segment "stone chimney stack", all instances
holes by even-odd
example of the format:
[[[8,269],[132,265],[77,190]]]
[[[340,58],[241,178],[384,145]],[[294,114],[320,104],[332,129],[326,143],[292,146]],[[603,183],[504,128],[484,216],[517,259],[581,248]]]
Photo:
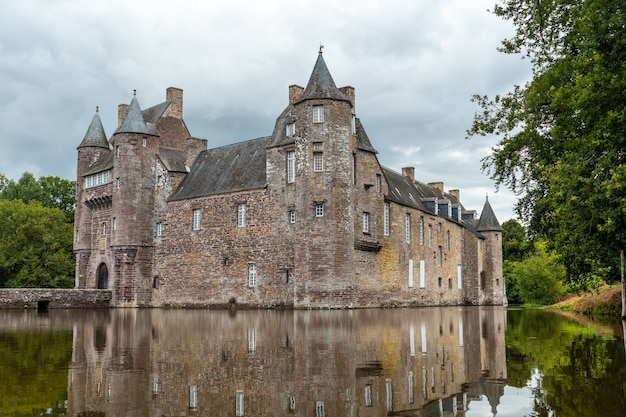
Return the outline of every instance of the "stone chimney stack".
[[[166,91],[166,101],[170,103],[170,105],[166,111],[165,116],[173,117],[178,119],[182,119],[183,107],[183,90],[179,88],[173,87],[169,87]]]
[[[298,85],[293,84],[289,86],[289,104],[292,104],[296,102],[302,95],[304,91],[304,88]]]
[[[403,167],[402,170],[402,175],[409,178],[410,180],[414,182],[415,181],[414,168],[415,167]]]
[[[350,101],[353,108],[353,112],[356,112],[355,105],[355,91],[354,87],[350,86],[340,87],[339,89]]]
[[[456,202],[460,202],[460,193],[459,189],[454,189],[447,191],[458,201]]]
[[[118,107],[118,129],[122,124],[128,112],[129,105],[127,104],[119,104]]]
[[[428,185],[436,189],[443,195],[444,193],[444,183],[442,182],[430,182],[432,183],[428,183]]]

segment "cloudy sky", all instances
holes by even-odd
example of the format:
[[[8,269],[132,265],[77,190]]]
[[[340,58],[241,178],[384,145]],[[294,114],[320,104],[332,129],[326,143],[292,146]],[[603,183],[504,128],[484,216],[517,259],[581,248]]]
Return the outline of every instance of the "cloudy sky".
[[[287,105],[289,84],[306,85],[322,43],[325,59],[337,86],[355,86],[357,113],[378,153],[380,163],[399,172],[403,166],[415,166],[416,177],[423,182],[443,181],[446,189],[458,188],[465,208],[480,210],[487,195],[501,223],[513,216],[514,195],[502,188],[497,194],[492,180],[480,170],[481,158],[488,155],[497,138],[464,139],[477,107],[469,101],[473,93],[492,95],[509,91],[514,84],[524,83],[530,76],[529,66],[518,57],[496,52],[501,40],[512,34],[512,26],[488,12],[496,0],[179,0],[175,1],[145,0],[24,0],[0,2],[0,173],[17,180],[26,170],[37,176],[51,175],[74,180],[76,150],[98,105],[107,136],[117,127],[117,105],[131,101],[134,88],[142,109],[164,101],[166,87],[175,86],[184,89],[184,118],[193,136],[208,138],[209,148],[271,134],[276,118]]]

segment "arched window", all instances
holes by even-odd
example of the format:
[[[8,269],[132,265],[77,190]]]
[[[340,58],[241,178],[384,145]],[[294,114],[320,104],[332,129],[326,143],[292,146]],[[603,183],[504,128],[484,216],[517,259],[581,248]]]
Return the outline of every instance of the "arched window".
[[[99,289],[107,289],[108,287],[108,269],[105,263],[101,263],[98,267],[96,273],[97,283],[96,287]]]

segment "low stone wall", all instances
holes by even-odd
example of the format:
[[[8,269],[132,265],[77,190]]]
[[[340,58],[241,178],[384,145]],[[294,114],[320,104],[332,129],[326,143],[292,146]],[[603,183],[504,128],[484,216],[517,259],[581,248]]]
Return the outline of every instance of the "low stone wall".
[[[94,289],[32,289],[0,289],[0,308],[28,308],[37,309],[60,308],[95,308],[110,307],[110,303],[112,295],[110,290]]]

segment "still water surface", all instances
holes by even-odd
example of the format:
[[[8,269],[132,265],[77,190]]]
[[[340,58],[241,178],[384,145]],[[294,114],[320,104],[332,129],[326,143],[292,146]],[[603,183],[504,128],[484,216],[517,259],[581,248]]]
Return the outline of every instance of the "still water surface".
[[[126,309],[90,311],[52,310],[42,315],[32,311],[0,310],[0,417],[35,416],[309,416],[313,417],[444,416],[623,416],[626,409],[626,361],[622,326],[602,326],[569,319],[554,313],[534,310],[472,307],[414,309],[334,311],[259,311],[147,310]]]

